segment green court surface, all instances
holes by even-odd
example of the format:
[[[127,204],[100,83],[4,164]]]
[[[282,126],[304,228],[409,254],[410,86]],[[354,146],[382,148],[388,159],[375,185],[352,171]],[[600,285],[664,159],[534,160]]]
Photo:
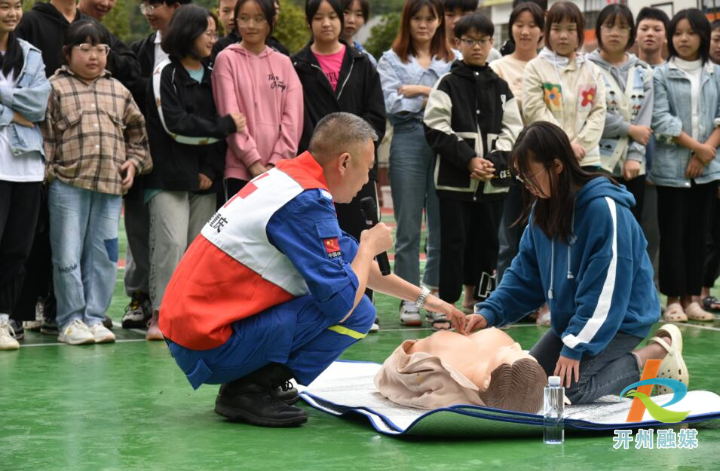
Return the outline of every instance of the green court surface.
[[[302,470],[392,470],[563,469],[600,471],[606,469],[718,469],[720,450],[720,420],[696,425],[699,447],[691,450],[670,450],[644,449],[614,450],[612,432],[598,435],[568,435],[563,446],[545,446],[540,438],[479,440],[447,439],[401,439],[381,435],[363,421],[338,419],[301,404],[308,412],[309,422],[297,429],[267,429],[229,422],[212,412],[217,386],[204,386],[194,392],[162,342],[145,342],[143,333],[124,330],[118,326],[127,300],[123,294],[121,270],[109,315],[116,323],[117,344],[74,347],[58,344],[55,338],[28,331],[20,351],[0,353],[0,471],[21,470]],[[684,336],[684,356],[691,374],[691,390],[704,389],[720,393],[720,317],[713,323],[691,323],[680,327]],[[397,321],[397,302],[385,296],[377,296],[382,331],[370,335],[343,353],[344,359],[382,362],[402,340],[427,336],[432,330],[401,328]],[[547,329],[530,325],[519,325],[506,331],[525,348],[529,348]]]

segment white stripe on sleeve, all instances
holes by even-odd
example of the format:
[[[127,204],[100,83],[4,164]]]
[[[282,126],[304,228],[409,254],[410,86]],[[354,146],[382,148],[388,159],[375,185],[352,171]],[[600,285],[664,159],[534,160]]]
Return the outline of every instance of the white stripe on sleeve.
[[[590,343],[606,319],[610,309],[614,291],[614,287],[616,280],[617,258],[617,224],[616,203],[611,197],[604,197],[608,204],[613,224],[612,245],[612,256],[604,283],[594,313],[577,336],[573,335],[568,335],[563,338],[564,344],[571,348],[575,348],[579,343]]]

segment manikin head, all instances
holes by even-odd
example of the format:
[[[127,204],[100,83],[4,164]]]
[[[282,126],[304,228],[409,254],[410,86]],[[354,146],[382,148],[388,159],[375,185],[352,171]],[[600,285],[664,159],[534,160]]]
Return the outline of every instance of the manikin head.
[[[374,164],[374,141],[377,140],[377,135],[373,128],[363,119],[350,113],[340,112],[330,114],[317,123],[309,145],[309,151],[323,169],[330,193],[336,203],[349,203],[368,181],[370,171]]]
[[[535,359],[528,356],[511,362],[502,362],[492,372],[488,387],[478,395],[488,407],[535,414],[543,408],[544,388],[547,383],[547,376],[544,370]]]

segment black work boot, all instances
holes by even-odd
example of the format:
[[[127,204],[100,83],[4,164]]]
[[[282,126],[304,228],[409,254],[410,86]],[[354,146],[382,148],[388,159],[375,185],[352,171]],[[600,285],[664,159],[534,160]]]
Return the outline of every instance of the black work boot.
[[[285,383],[273,390],[273,394],[280,400],[289,405],[293,405],[299,401],[300,399],[298,391],[290,381],[286,381]]]
[[[292,373],[285,366],[272,363],[244,377],[221,386],[216,400],[215,409],[216,413],[235,421],[241,421],[255,425],[270,427],[288,427],[301,425],[307,421],[307,416],[304,410],[287,404],[277,396],[277,390],[292,377]]]

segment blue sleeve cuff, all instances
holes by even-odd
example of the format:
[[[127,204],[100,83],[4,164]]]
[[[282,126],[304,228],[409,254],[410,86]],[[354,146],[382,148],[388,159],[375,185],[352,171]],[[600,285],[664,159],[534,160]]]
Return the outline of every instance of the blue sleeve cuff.
[[[316,302],[319,308],[324,313],[327,318],[333,322],[338,322],[344,318],[350,311],[353,307],[356,294],[359,286],[359,280],[349,264],[344,264],[343,268],[347,277],[348,282],[345,286],[337,290],[326,300]]]
[[[392,109],[391,114],[412,113],[418,113],[422,111],[422,108],[424,99],[422,95],[410,98],[403,97],[399,97]]]
[[[486,320],[487,322],[487,326],[490,327],[494,326],[496,318],[495,314],[491,311],[487,309],[480,309],[478,313],[479,314],[483,316]]]
[[[13,102],[13,94],[11,89],[9,88],[0,88],[0,100],[4,106],[9,107],[7,108],[12,108]]]
[[[573,349],[572,349],[567,346],[565,344],[561,350],[560,355],[569,358],[573,360],[581,360],[583,353]]]
[[[12,122],[14,115],[13,110],[8,106],[4,105],[0,105],[0,126],[8,126]]]

